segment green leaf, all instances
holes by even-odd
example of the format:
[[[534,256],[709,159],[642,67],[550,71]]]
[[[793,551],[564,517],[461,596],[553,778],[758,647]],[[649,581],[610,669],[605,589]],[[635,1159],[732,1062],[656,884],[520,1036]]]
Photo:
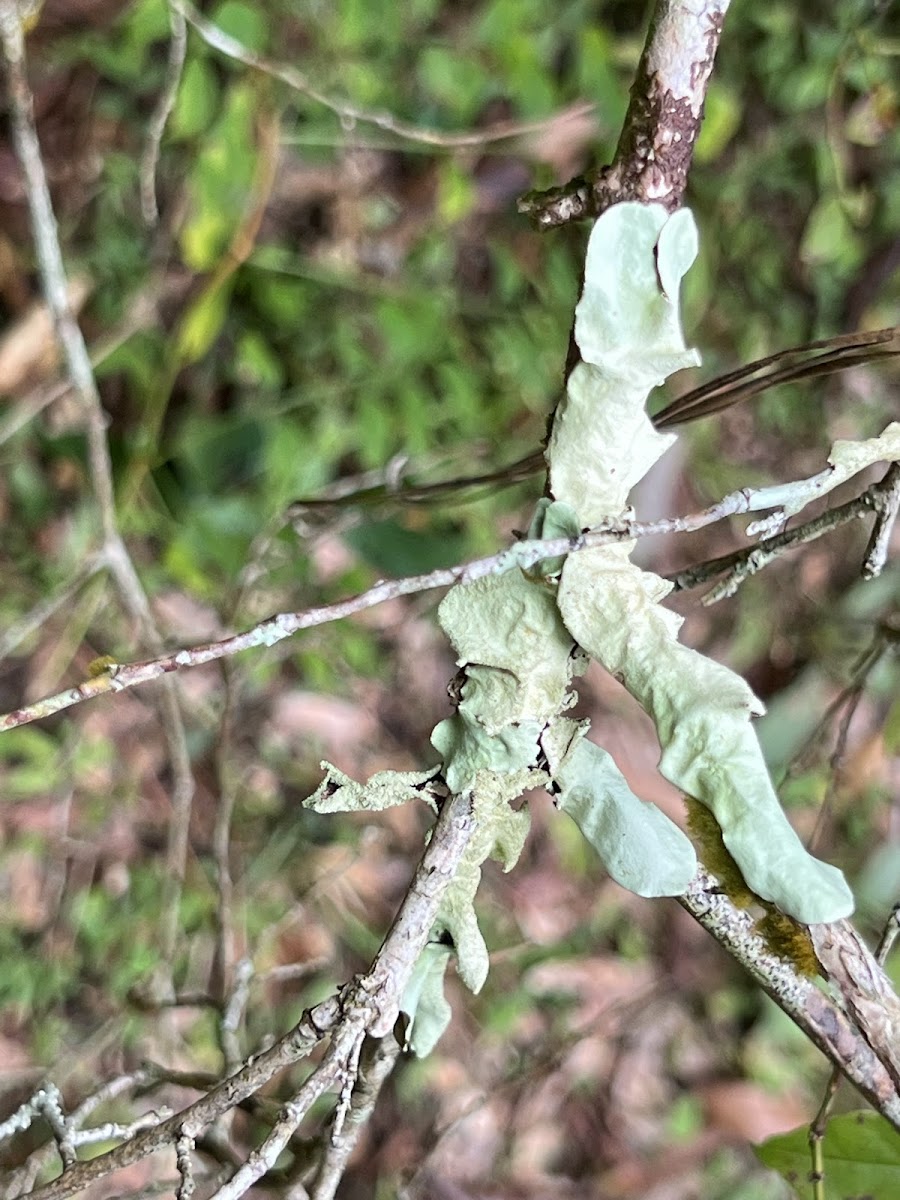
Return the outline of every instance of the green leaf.
[[[244,385],[254,388],[263,388],[276,391],[282,387],[284,382],[284,368],[279,356],[261,332],[254,330],[244,330],[238,339],[235,350],[235,370],[237,376]]]
[[[258,97],[255,87],[246,83],[238,83],[228,91],[222,112],[205,141],[189,181],[190,211],[180,235],[181,250],[186,264],[197,271],[208,271],[219,261],[244,211],[252,182],[256,156],[254,125]]]
[[[732,89],[713,81],[708,90],[704,106],[703,121],[700,134],[697,140],[694,153],[695,161],[699,163],[711,162],[720,156],[740,126],[742,111],[740,100]]]
[[[136,46],[147,47],[155,41],[168,38],[171,32],[168,15],[168,7],[165,0],[138,0],[129,9],[125,29],[127,40]]]
[[[826,1200],[894,1200],[900,1193],[900,1134],[879,1114],[867,1111],[844,1114],[828,1122],[823,1147],[825,1173],[824,1192]],[[813,1200],[813,1186],[809,1181],[811,1165],[807,1126],[790,1133],[771,1138],[756,1149],[757,1155],[765,1165],[779,1172],[796,1191],[801,1200]]]
[[[167,130],[168,135],[176,141],[195,137],[206,129],[215,115],[220,100],[218,83],[210,63],[206,59],[190,58],[185,66],[175,105]]]
[[[205,355],[216,341],[228,316],[233,280],[229,280],[223,285],[206,290],[192,303],[185,313],[178,328],[175,351],[180,364],[187,365],[196,362]]]
[[[620,128],[625,112],[626,91],[616,70],[616,41],[609,31],[597,26],[588,27],[581,31],[574,48],[577,57],[573,73],[580,94],[596,100],[602,129],[612,130]]]
[[[268,27],[263,15],[264,10],[259,5],[242,3],[238,0],[226,0],[214,10],[212,17],[213,22],[248,49],[252,51],[261,52],[265,50],[268,42]]]
[[[458,560],[462,546],[461,535],[441,528],[409,529],[397,520],[387,519],[382,521],[372,521],[346,532],[343,536],[345,541],[367,562],[377,570],[390,576],[399,576],[422,573],[446,566]]]
[[[4,787],[9,800],[37,795],[46,795],[59,785],[62,779],[59,747],[56,738],[36,727],[18,727],[5,732],[0,748],[0,760],[4,765]]]
[[[458,120],[463,121],[475,117],[484,100],[489,84],[486,71],[474,56],[457,54],[440,46],[431,45],[418,55],[416,61],[416,70],[423,89],[438,101],[445,103]]]
[[[848,218],[842,199],[836,194],[824,196],[816,205],[810,216],[803,234],[800,252],[803,261],[811,265],[824,264],[851,265],[858,260],[860,247],[859,238]]]
[[[471,171],[464,171],[451,158],[441,164],[438,176],[438,215],[444,224],[453,224],[464,219],[473,209],[476,199],[476,191]]]

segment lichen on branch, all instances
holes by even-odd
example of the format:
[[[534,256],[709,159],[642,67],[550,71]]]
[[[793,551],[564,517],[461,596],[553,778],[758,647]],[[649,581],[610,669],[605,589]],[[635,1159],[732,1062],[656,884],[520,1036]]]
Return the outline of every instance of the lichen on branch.
[[[660,810],[635,796],[609,753],[587,739],[588,723],[565,716],[574,701],[573,680],[593,657],[620,680],[654,720],[662,749],[660,772],[710,811],[751,892],[804,924],[832,922],[851,913],[854,899],[840,871],[806,852],[779,805],[751,721],[764,707],[738,674],[678,642],[681,618],[661,605],[673,585],[630,562],[634,542],[622,541],[523,566],[511,552],[506,570],[450,589],[437,614],[460,668],[455,712],[435,728],[431,740],[442,761],[422,774],[382,774],[359,786],[329,767],[325,783],[307,803],[321,811],[380,808],[419,795],[433,802],[441,787],[470,799],[477,829],[436,914],[427,952],[404,997],[408,1045],[419,1054],[431,1048],[449,1018],[441,983],[452,945],[463,982],[475,992],[484,984],[489,958],[473,906],[483,863],[492,856],[508,871],[516,864],[528,830],[527,810],[512,806],[527,789],[545,786],[577,824],[617,883],[645,897],[682,895],[698,871],[690,839]],[[697,236],[691,212],[629,202],[610,207],[596,222],[588,243],[583,293],[576,310],[574,336],[581,359],[573,367],[548,440],[549,495],[539,501],[529,537],[570,536],[623,520],[631,490],[673,442],[674,435],[657,432],[645,412],[648,394],[674,372],[699,361],[684,342],[678,311],[680,282],[696,256]],[[875,456],[893,457],[898,449],[893,426],[878,439],[834,449],[828,470],[838,473]]]

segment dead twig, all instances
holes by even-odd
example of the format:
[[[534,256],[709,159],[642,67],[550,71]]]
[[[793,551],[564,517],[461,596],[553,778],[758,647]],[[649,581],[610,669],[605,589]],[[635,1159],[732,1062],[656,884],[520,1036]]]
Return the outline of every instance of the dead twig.
[[[69,377],[84,414],[91,479],[102,536],[101,554],[128,612],[137,621],[142,641],[156,652],[163,643],[151,612],[147,596],[118,527],[111,460],[106,430],[106,419],[87,347],[71,306],[57,227],[35,125],[33,97],[27,79],[22,9],[12,0],[1,0],[0,5],[0,32],[5,60],[15,149],[23,172],[44,298],[52,315]],[[163,943],[170,955],[176,935],[181,886],[186,862],[189,817],[194,787],[183,724],[172,682],[163,686],[162,719],[174,776],[173,796],[174,808],[167,859],[169,896],[163,911]]]
[[[577,120],[594,112],[595,104],[585,102],[540,120],[524,122],[504,121],[481,130],[465,132],[446,132],[417,125],[403,120],[385,111],[375,111],[328,95],[312,83],[307,76],[292,66],[270,60],[252,51],[205,17],[186,0],[170,0],[171,6],[181,13],[208,45],[230,58],[281,82],[292,90],[300,93],[334,113],[348,131],[358,122],[373,125],[402,139],[442,149],[474,148],[501,141],[538,133],[565,120]]]
[[[680,206],[701,122],[706,92],[730,0],[657,0],[632,88],[630,102],[612,164],[587,178],[579,178],[560,188],[525,195],[518,207],[544,229],[598,215],[611,205],[626,200],[661,203],[671,212]]]
[[[175,5],[169,4],[169,18],[171,34],[166,75],[162,91],[149,121],[145,145],[140,164],[140,192],[142,216],[148,226],[155,226],[159,217],[156,189],[156,179],[160,148],[166,125],[176,101],[186,59],[187,41],[187,29],[184,15]]]

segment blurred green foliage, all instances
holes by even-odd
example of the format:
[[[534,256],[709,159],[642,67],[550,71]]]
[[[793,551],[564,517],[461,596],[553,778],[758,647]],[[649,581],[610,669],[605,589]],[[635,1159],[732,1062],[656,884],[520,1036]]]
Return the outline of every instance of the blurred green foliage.
[[[777,1170],[792,1182],[799,1200],[812,1200],[820,1194],[827,1200],[840,1200],[852,1196],[864,1196],[873,1200],[892,1200],[900,1186],[900,1138],[890,1124],[876,1112],[863,1111],[843,1114],[829,1121],[822,1145],[822,1154],[825,1171],[824,1190],[819,1194],[809,1179],[811,1167],[808,1129],[804,1127],[787,1134],[771,1138],[758,1149],[760,1160]]]

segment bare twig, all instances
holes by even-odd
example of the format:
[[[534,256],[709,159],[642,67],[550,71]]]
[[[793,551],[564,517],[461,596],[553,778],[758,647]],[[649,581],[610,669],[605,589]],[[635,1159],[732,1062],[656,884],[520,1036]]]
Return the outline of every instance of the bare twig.
[[[350,1108],[355,1085],[358,1078],[365,1034],[361,1032],[351,1047],[338,1081],[340,1086],[337,1105],[333,1116],[331,1133],[329,1140],[332,1146],[339,1145]]]
[[[185,1110],[91,1161],[75,1164],[58,1179],[32,1192],[30,1200],[64,1200],[90,1183],[172,1144],[178,1136],[198,1137],[211,1123],[258,1091],[278,1073],[306,1057],[314,1046],[330,1034],[332,1039],[321,1065],[288,1105],[272,1133],[217,1196],[219,1200],[240,1196],[274,1161],[315,1098],[334,1086],[344,1071],[361,1032],[380,1039],[388,1035],[396,1022],[402,994],[414,965],[430,933],[440,903],[474,831],[470,797],[455,796],[445,803],[406,897],[370,971],[347,987],[339,998],[335,995],[307,1012],[288,1034]]]
[[[497,554],[433,572],[380,583],[353,598],[303,611],[277,614],[240,633],[213,642],[164,654],[142,662],[110,665],[103,673],[68,689],[0,716],[0,732],[47,716],[106,693],[116,693],[182,669],[224,659],[260,645],[271,646],[301,630],[351,616],[390,599],[476,580],[503,571],[516,564],[524,570],[548,559],[594,547],[661,534],[695,531],[733,515],[759,510],[767,504],[780,504],[793,484],[771,489],[739,489],[699,512],[644,523],[624,516],[576,537],[525,541]],[[739,563],[746,574],[759,567],[753,565],[753,551],[679,574],[676,578],[679,587],[694,586],[707,570],[719,574],[723,564]],[[854,502],[853,517],[875,506],[869,492]],[[822,534],[806,528],[805,537],[793,530],[786,545],[794,545]],[[780,540],[773,537],[765,544],[769,547]]]
[[[872,639],[848,674],[849,682],[827,706],[816,726],[804,740],[788,762],[784,772],[784,779],[795,777],[810,766],[816,759],[817,751],[828,729],[840,714],[836,744],[829,764],[833,770],[839,769],[843,748],[843,738],[865,688],[866,680],[880,660],[884,650],[884,636],[877,628]]]
[[[900,507],[900,464],[894,463],[889,469],[882,483],[875,506],[877,515],[865,555],[861,573],[865,579],[875,578],[880,574],[887,560],[891,537]]]
[[[237,790],[232,761],[232,736],[237,684],[229,663],[223,663],[224,705],[220,720],[215,759],[218,788],[218,800],[212,842],[216,876],[216,933],[215,968],[223,1005],[229,995],[234,996],[238,990],[245,992],[249,980],[239,989],[235,977],[235,945],[233,903],[233,884],[230,860],[231,823]],[[240,1060],[237,1041],[238,1020],[227,1021],[224,1012],[219,1031],[226,1068],[233,1072]]]
[[[237,1070],[242,1060],[238,1035],[249,997],[250,987],[253,977],[253,964],[249,958],[243,956],[234,967],[230,993],[226,998],[219,1025],[219,1033],[225,1068],[228,1073]]]
[[[748,399],[778,385],[825,376],[863,364],[900,355],[900,325],[870,332],[862,331],[830,337],[778,352],[723,375],[680,396],[654,415],[653,419],[655,427],[664,429],[718,413],[734,404],[736,399]]]
[[[266,1051],[256,1057],[241,1070],[183,1111],[131,1139],[115,1149],[88,1162],[78,1163],[58,1179],[35,1191],[30,1200],[61,1200],[78,1192],[89,1183],[171,1145],[181,1133],[196,1137],[221,1115],[240,1104],[282,1070],[306,1056],[338,1018],[339,1008],[335,1000],[314,1010],[320,1025],[313,1024],[312,1014],[305,1014],[298,1025]]]
[[[151,278],[150,282],[133,297],[121,322],[91,348],[90,355],[91,366],[95,367],[116,350],[137,331],[148,326],[156,315],[159,292],[164,285],[158,278]],[[0,445],[7,441],[48,406],[70,394],[74,388],[71,379],[65,378],[39,385],[20,398],[0,422]]]
[[[150,624],[149,607],[142,587],[119,534],[116,522],[111,466],[102,407],[85,342],[70,306],[56,223],[34,123],[33,101],[26,77],[24,39],[20,13],[14,0],[3,0],[0,4],[0,29],[7,68],[7,79],[12,111],[13,135],[17,155],[23,171],[45,298],[52,313],[69,375],[75,390],[84,407],[93,485],[111,568],[132,612],[146,625]]]
[[[871,645],[863,654],[854,672],[854,683],[843,692],[843,712],[837,727],[834,749],[829,759],[829,777],[828,786],[819,806],[816,822],[807,841],[808,848],[813,848],[832,806],[844,768],[850,728],[863,696],[870,676],[882,658],[885,648],[883,632],[879,629],[875,634]]]
[[[817,378],[900,354],[900,326],[874,331],[858,331],[779,351],[708,381],[676,399],[651,416],[655,428],[667,429],[718,413],[781,384]],[[288,517],[303,519],[308,513],[350,506],[371,507],[378,503],[413,504],[430,503],[460,492],[473,492],[486,487],[508,486],[525,480],[547,467],[543,448],[536,448],[507,466],[472,476],[417,484],[406,479],[407,460],[399,457],[384,468],[330,484],[316,495],[296,499],[288,509]]]
[[[172,680],[166,680],[160,689],[159,704],[161,722],[167,745],[172,776],[171,795],[172,810],[167,832],[165,891],[160,913],[161,960],[169,970],[176,949],[180,928],[180,907],[189,849],[189,835],[194,789],[193,773],[177,693]]]
[[[894,486],[886,474],[883,480],[872,485],[857,497],[831,509],[810,521],[771,537],[762,539],[754,546],[706,561],[667,577],[675,586],[675,590],[688,590],[724,574],[725,578],[703,597],[703,604],[711,605],[734,594],[742,582],[786,552],[811,542],[845,524],[878,511],[882,496]]]
[[[0,1124],[0,1142],[29,1128],[35,1119],[43,1116],[59,1142],[65,1133],[65,1120],[62,1110],[62,1099],[58,1088],[51,1082],[36,1091],[30,1100],[24,1103],[8,1118]],[[60,1152],[65,1165],[74,1156]]]
[[[15,404],[0,422],[0,446],[7,441],[46,408],[69,393],[71,385],[67,380],[40,385],[32,390]]]
[[[354,1087],[348,1112],[339,1139],[332,1136],[327,1145],[311,1195],[313,1200],[332,1200],[360,1135],[371,1115],[382,1087],[392,1070],[399,1054],[400,1047],[395,1038],[391,1035],[371,1045],[371,1052],[368,1061],[364,1059]]]
[[[400,579],[380,582],[364,593],[336,603],[302,611],[277,614],[241,633],[188,649],[182,649],[139,663],[109,665],[101,674],[64,691],[0,716],[0,732],[63,710],[105,693],[115,693],[162,677],[174,671],[223,659],[257,646],[271,646],[301,630],[351,616],[390,599],[472,581],[503,571],[516,564],[524,570],[544,560],[590,548],[665,533],[694,531],[748,509],[756,493],[745,488],[696,513],[644,522],[624,517],[576,537],[523,541],[500,553],[460,565]]]
[[[166,74],[162,91],[148,125],[147,136],[140,164],[140,191],[142,215],[146,224],[152,226],[156,224],[159,217],[156,190],[156,175],[162,138],[170,115],[176,101],[186,58],[187,34],[184,14],[175,5],[169,4],[169,18],[171,34]]]
[[[503,121],[482,130],[452,133],[429,128],[404,121],[385,111],[375,111],[329,96],[313,85],[307,77],[293,66],[272,61],[252,51],[206,18],[186,0],[170,0],[170,4],[182,14],[208,45],[230,58],[276,79],[334,113],[346,128],[351,129],[358,122],[373,125],[399,138],[439,148],[456,149],[475,147],[536,133],[562,121],[580,119],[594,112],[595,104],[585,102],[541,120],[526,122]]]
[[[85,1122],[97,1108],[125,1093],[138,1091],[151,1082],[150,1072],[142,1071],[115,1077],[89,1096],[69,1115],[65,1115],[60,1090],[50,1082],[37,1090],[32,1098],[0,1125],[0,1142],[25,1130],[38,1118],[43,1118],[53,1134],[53,1140],[39,1149],[19,1168],[5,1175],[0,1193],[7,1200],[23,1195],[30,1190],[37,1175],[49,1168],[55,1155],[59,1156],[65,1168],[74,1164],[76,1148],[102,1141],[126,1139],[157,1124],[167,1113],[160,1111],[143,1115],[127,1125],[112,1123],[83,1128]]]
[[[179,1176],[179,1182],[176,1192],[176,1200],[189,1200],[195,1190],[195,1183],[192,1158],[195,1145],[195,1137],[182,1133],[177,1138],[175,1143],[176,1155],[176,1166]]]
[[[531,216],[540,228],[549,228],[587,217],[594,217],[614,203],[627,200],[662,203],[671,212],[680,205],[700,128],[707,86],[730,0],[658,0],[631,92],[631,98],[612,166],[604,168],[588,179],[576,179],[564,187],[526,195],[519,203],[520,211]]]
[[[6,61],[15,148],[23,173],[45,300],[53,316],[69,377],[84,411],[92,485],[102,532],[102,554],[126,607],[139,626],[142,641],[157,652],[163,643],[154,622],[148,599],[117,524],[112,468],[106,432],[106,421],[88,350],[70,304],[57,227],[35,127],[33,98],[27,81],[22,11],[13,0],[0,0],[0,36]],[[175,692],[168,680],[162,690],[162,718],[174,775],[173,799],[174,817],[170,831],[168,859],[169,897],[163,911],[163,942],[170,955],[177,931],[177,913],[187,853],[187,828],[194,787],[182,720]]]
[[[74,575],[54,592],[40,601],[27,613],[8,627],[0,639],[0,661],[9,656],[20,644],[41,627],[57,612],[68,605],[86,583],[104,568],[105,562],[102,552],[88,557]]]
[[[900,1000],[879,964],[855,929],[846,921],[834,925],[810,926],[810,932],[817,956],[827,976],[838,992],[845,1010],[861,1032],[862,1037],[882,1064],[890,1082],[885,1081],[873,1097],[872,1090],[860,1089],[892,1123],[899,1124],[894,1115],[900,1081],[900,1050],[896,1038],[896,1031],[900,1026]],[[845,1075],[860,1087],[859,1081],[848,1071],[848,1064],[841,1058],[835,1061]],[[891,1112],[886,1111],[885,1104],[890,1100]]]

